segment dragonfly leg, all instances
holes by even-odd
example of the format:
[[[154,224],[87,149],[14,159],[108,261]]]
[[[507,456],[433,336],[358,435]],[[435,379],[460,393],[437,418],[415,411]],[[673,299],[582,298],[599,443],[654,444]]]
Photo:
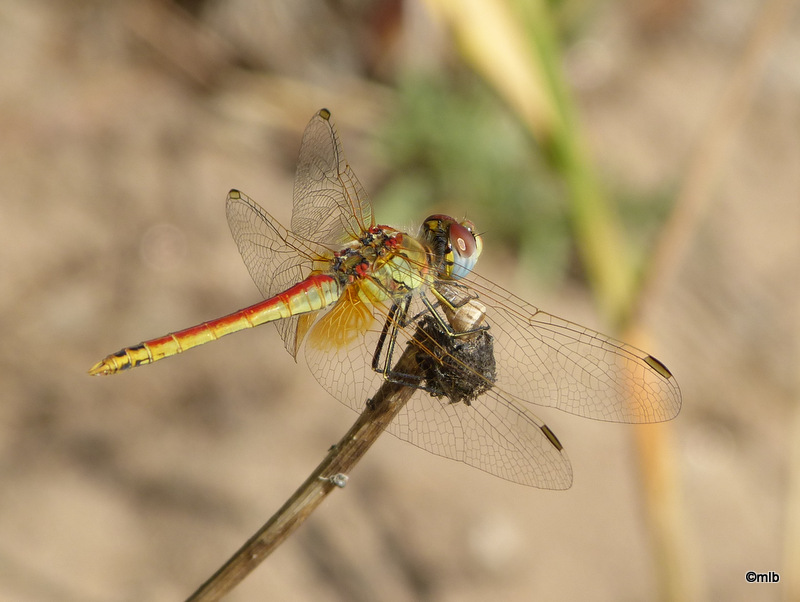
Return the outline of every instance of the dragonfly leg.
[[[399,329],[406,326],[411,321],[417,319],[408,320],[408,312],[411,301],[411,296],[407,296],[401,303],[394,303],[391,307],[383,326],[372,360],[372,369],[383,375],[385,380],[402,385],[426,390],[433,395],[439,397],[444,395],[443,391],[436,389],[425,384],[422,376],[406,374],[393,369],[393,358],[397,343],[397,337]]]
[[[391,325],[395,323],[395,318],[399,309],[399,304],[392,304],[387,317],[384,323],[372,360],[372,369],[377,372],[385,372],[380,366],[380,360],[389,330]]]
[[[448,398],[452,403],[463,402],[469,405],[473,399],[492,386],[495,379],[495,366],[492,339],[488,332],[488,326],[481,326],[485,309],[473,298],[463,299],[463,303],[455,304],[442,295],[441,302],[434,303],[422,297],[426,310],[409,318],[410,296],[399,303],[393,304],[387,316],[373,357],[372,368],[390,382],[421,389],[438,398]],[[409,343],[417,347],[420,373],[412,375],[393,370],[393,359],[399,331],[411,325],[415,326],[415,333]],[[446,317],[442,316],[436,306],[441,304]]]

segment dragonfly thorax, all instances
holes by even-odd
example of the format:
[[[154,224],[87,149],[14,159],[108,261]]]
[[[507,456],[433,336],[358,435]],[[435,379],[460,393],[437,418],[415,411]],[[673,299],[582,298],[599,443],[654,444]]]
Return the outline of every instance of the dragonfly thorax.
[[[425,283],[428,273],[429,251],[422,242],[395,229],[385,226],[373,226],[364,232],[360,238],[335,254],[331,267],[343,284],[361,281],[362,285],[361,290],[368,293],[373,301],[402,298]]]

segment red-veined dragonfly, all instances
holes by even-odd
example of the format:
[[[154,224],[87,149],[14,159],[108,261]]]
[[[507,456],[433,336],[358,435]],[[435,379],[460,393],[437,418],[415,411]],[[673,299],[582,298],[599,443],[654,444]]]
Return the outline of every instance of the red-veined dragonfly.
[[[288,351],[295,357],[303,343],[307,362],[318,381],[340,401],[359,412],[385,379],[407,381],[409,377],[392,373],[393,360],[413,337],[423,337],[421,325],[434,317],[440,329],[457,338],[447,321],[464,300],[477,300],[485,311],[484,331],[490,335],[493,364],[486,373],[472,372],[473,380],[484,381],[476,398],[442,390],[433,380],[413,382],[416,391],[389,428],[393,434],[435,454],[459,460],[505,479],[541,488],[562,489],[572,485],[572,468],[555,434],[530,410],[530,404],[553,407],[579,416],[611,422],[642,423],[665,421],[677,416],[681,405],[680,389],[668,369],[655,358],[631,346],[542,311],[471,271],[483,246],[471,223],[436,214],[426,219],[418,237],[375,223],[369,199],[345,158],[329,110],[322,109],[310,121],[303,136],[295,181],[291,230],[287,230],[245,194],[233,189],[227,197],[227,218],[234,238],[251,276],[266,300],[230,315],[121,350],[94,365],[89,374],[110,374],[165,358],[233,332],[274,321]],[[416,342],[421,349],[438,347],[438,363],[450,347],[429,339]],[[468,371],[473,370],[459,358],[448,357]]]

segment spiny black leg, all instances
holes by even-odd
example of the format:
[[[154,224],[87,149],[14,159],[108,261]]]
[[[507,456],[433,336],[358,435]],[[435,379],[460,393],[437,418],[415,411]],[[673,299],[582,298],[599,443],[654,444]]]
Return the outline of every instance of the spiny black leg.
[[[410,375],[392,370],[392,361],[397,343],[398,331],[413,322],[417,322],[417,317],[409,319],[408,315],[412,299],[409,294],[400,304],[393,304],[385,322],[373,358],[372,366],[375,371],[381,373],[386,380],[403,385],[423,389],[436,396],[441,396],[442,392],[423,385],[422,380],[419,375]],[[419,349],[425,349],[422,345]]]
[[[372,360],[372,369],[377,372],[385,372],[379,366],[381,353],[386,340],[386,337],[391,323],[394,323],[394,319],[399,307],[397,304],[392,304],[387,317],[384,323]]]

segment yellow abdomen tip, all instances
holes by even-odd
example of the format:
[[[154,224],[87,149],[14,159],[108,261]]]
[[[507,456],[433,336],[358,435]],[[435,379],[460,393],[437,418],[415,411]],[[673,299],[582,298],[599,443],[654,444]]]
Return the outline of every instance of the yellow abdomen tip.
[[[105,360],[98,362],[88,371],[88,374],[93,376],[98,375],[106,375],[112,373],[113,370],[106,364]]]

